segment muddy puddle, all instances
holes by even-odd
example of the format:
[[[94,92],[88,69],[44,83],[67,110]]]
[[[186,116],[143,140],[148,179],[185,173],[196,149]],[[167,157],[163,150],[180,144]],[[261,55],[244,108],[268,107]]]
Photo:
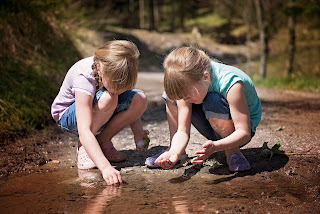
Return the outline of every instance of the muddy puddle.
[[[107,186],[103,180],[98,170],[79,170],[75,168],[61,168],[57,170],[13,177],[0,183],[0,213],[122,213],[233,213],[237,212],[250,213],[293,213],[310,213],[317,212],[318,208],[314,209],[308,205],[309,198],[306,197],[305,187],[297,180],[293,181],[276,172],[252,176],[245,173],[231,174],[215,173],[209,168],[205,169],[195,165],[187,168],[174,170],[152,170],[142,167],[131,167],[120,169],[125,183],[120,186]],[[207,173],[197,173],[202,170],[207,170]]]

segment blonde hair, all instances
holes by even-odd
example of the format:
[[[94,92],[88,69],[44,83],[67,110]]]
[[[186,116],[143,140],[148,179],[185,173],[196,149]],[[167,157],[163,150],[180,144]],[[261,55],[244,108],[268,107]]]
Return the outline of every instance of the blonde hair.
[[[100,72],[104,74],[109,80],[109,85],[113,91],[127,90],[133,88],[135,85],[137,80],[138,66],[138,58],[140,54],[138,49],[135,44],[129,41],[121,40],[114,40],[106,43],[98,49],[96,51],[94,55],[94,62],[92,66],[93,72],[93,76],[95,77],[97,84],[97,88],[102,88],[103,84],[102,85],[101,77],[99,77],[98,69],[100,68]]]
[[[212,78],[210,57],[206,55],[204,51],[194,47],[182,47],[174,50],[165,58],[164,63],[164,88],[167,95],[169,99],[173,100],[177,100],[182,99],[186,97],[190,94],[191,87],[190,86],[197,82],[201,80],[203,76],[203,72],[205,71],[209,72],[211,80]]]

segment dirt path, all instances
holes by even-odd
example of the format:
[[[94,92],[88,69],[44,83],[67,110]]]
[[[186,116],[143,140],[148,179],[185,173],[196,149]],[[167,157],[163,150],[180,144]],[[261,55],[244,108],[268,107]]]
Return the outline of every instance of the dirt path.
[[[137,87],[145,90],[149,100],[149,107],[142,117],[145,128],[150,131],[151,144],[148,151],[144,153],[135,150],[132,133],[128,128],[120,132],[113,140],[116,148],[125,152],[127,156],[127,161],[115,165],[121,172],[126,182],[132,185],[128,187],[122,187],[131,194],[125,194],[113,201],[112,206],[125,213],[125,206],[120,204],[129,200],[133,203],[137,202],[137,209],[143,207],[144,213],[165,210],[169,212],[178,212],[174,202],[181,203],[180,196],[184,199],[182,205],[188,205],[187,210],[194,212],[218,212],[222,213],[245,212],[259,213],[268,211],[272,213],[320,213],[320,189],[320,134],[319,130],[320,120],[320,93],[314,93],[257,88],[258,93],[262,101],[263,110],[262,121],[253,140],[243,150],[253,168],[249,172],[232,174],[228,170],[224,154],[220,152],[212,156],[222,165],[200,166],[188,165],[169,170],[148,170],[144,165],[145,158],[158,152],[168,145],[169,135],[164,104],[161,99],[163,77],[161,73],[140,73]],[[49,173],[69,168],[73,174],[76,169],[76,148],[77,138],[63,133],[53,126],[26,139],[21,139],[9,145],[1,145],[1,153],[0,162],[1,166],[2,190],[0,194],[5,199],[4,195],[9,191],[18,192],[7,187],[16,179],[27,174],[36,175],[30,178],[51,181],[49,177],[41,178],[45,172]],[[282,144],[281,149],[288,153],[295,153],[290,155],[275,155],[271,160],[261,157],[260,148],[264,142],[269,142],[269,147],[278,142]],[[186,152],[191,158],[206,140],[193,127],[192,136]],[[159,201],[159,196],[174,201],[169,205]],[[150,185],[151,181],[153,189],[145,189],[142,183]],[[141,191],[133,193],[131,188],[137,188]],[[105,186],[99,174],[100,185]],[[0,207],[4,206],[5,200],[1,200]],[[149,194],[146,200],[142,194]],[[132,194],[136,194],[138,202]],[[70,200],[79,202],[77,198]],[[103,207],[104,212],[109,208]]]

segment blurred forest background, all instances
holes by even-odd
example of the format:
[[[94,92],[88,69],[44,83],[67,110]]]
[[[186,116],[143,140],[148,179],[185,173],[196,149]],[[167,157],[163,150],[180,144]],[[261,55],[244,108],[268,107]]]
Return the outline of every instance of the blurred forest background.
[[[53,120],[50,114],[51,103],[57,94],[67,70],[78,60],[94,54],[95,49],[102,45],[105,41],[115,39],[126,39],[135,42],[141,52],[139,71],[161,72],[161,64],[164,56],[172,49],[184,45],[196,45],[218,60],[241,68],[253,78],[256,85],[267,87],[287,88],[302,90],[320,90],[320,0],[212,0],[42,0],[0,0],[0,33],[1,37],[0,60],[1,71],[0,78],[0,144],[6,144],[16,137],[22,137],[36,130],[46,128]]]

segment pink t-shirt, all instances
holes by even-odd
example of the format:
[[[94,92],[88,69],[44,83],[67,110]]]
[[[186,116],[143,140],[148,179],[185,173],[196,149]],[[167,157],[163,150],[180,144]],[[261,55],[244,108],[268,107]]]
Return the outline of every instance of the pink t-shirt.
[[[59,120],[67,108],[75,102],[75,91],[79,91],[84,92],[93,97],[94,97],[96,90],[96,82],[92,74],[93,70],[92,69],[93,60],[93,56],[81,60],[74,64],[69,70],[66,75],[59,92],[53,103],[51,107],[51,114],[55,121]]]

